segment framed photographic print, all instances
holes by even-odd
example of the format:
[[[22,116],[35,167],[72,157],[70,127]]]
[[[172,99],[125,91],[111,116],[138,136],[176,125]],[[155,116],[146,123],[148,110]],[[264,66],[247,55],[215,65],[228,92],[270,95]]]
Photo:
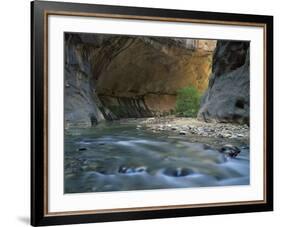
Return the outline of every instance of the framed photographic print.
[[[268,16],[114,6],[34,1],[31,5],[31,56],[32,147],[31,152],[31,224],[35,226],[175,217],[246,212],[273,211],[273,16]]]

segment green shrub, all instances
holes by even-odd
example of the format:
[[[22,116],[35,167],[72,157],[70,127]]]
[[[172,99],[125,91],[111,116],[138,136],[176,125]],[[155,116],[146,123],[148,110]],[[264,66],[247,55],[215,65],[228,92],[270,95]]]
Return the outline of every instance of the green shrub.
[[[178,90],[177,94],[176,105],[176,114],[177,116],[188,117],[196,117],[197,114],[199,109],[200,103],[201,94],[200,93],[195,87],[191,86],[183,88],[179,90]]]

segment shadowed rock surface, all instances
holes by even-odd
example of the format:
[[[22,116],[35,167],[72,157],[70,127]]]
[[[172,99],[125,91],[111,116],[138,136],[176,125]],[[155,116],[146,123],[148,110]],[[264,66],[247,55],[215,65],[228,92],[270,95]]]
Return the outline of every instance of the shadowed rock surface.
[[[249,76],[250,72],[249,67],[249,52],[250,42],[226,41],[218,41],[213,58],[212,74],[209,81],[209,86],[202,99],[200,109],[198,114],[198,118],[207,122],[211,121],[226,122],[244,123],[249,124],[249,92],[250,80]]]

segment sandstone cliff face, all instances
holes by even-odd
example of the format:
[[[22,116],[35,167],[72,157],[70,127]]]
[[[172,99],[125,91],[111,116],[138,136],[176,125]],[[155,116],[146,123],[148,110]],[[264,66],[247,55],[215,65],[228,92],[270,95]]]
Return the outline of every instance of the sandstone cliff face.
[[[198,90],[203,91],[207,88],[208,82],[208,77],[211,71],[212,52],[204,49],[197,49],[193,46],[185,45],[176,41],[162,38],[161,40],[153,40],[141,38],[129,38],[127,42],[127,48],[116,56],[100,73],[98,81],[97,79],[96,91],[103,103],[121,117],[133,117],[139,115],[134,113],[138,111],[138,105],[143,109],[142,116],[152,115],[158,113],[169,112],[174,109],[177,90],[184,87],[191,85],[195,86]],[[132,109],[135,104],[136,102],[136,111],[126,113],[126,109]]]
[[[213,58],[212,76],[211,74],[208,88],[202,99],[201,106],[198,114],[198,118],[205,121],[231,122],[240,123],[249,123],[249,85],[250,87],[249,78],[250,71],[249,68],[249,58],[250,44],[249,42],[227,41],[218,41]]]
[[[217,41],[172,38],[144,37],[104,35],[66,33],[65,38],[65,118],[66,122],[89,126],[105,119],[109,120],[124,117],[144,117],[167,113],[174,109],[175,105],[177,89],[190,85],[197,87],[200,91],[204,91],[207,87],[212,64],[212,55]]]

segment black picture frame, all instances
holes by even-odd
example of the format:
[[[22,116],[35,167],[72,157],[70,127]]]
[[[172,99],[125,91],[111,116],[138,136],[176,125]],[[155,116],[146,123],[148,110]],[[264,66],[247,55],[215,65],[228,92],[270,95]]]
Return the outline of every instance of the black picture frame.
[[[31,130],[31,224],[35,226],[100,222],[129,220],[161,218],[193,216],[236,213],[266,211],[273,211],[273,16],[237,14],[194,11],[130,7],[56,2],[35,1],[31,3]],[[177,208],[173,207],[164,209],[135,209],[131,211],[124,211],[93,213],[89,212],[81,213],[72,212],[67,213],[57,214],[48,213],[48,208],[46,203],[47,171],[47,164],[48,160],[46,154],[47,147],[46,136],[48,132],[47,107],[47,81],[45,77],[47,69],[46,51],[47,49],[46,35],[47,31],[46,19],[50,14],[65,15],[89,16],[92,14],[98,14],[104,17],[111,17],[140,19],[151,20],[172,20],[183,21],[188,20],[195,23],[234,24],[243,24],[249,26],[262,25],[265,29],[265,75],[265,92],[264,96],[265,104],[265,124],[264,128],[265,138],[265,196],[264,201],[259,203],[249,202],[244,204],[228,205],[227,203],[215,206],[207,206],[183,207]]]

